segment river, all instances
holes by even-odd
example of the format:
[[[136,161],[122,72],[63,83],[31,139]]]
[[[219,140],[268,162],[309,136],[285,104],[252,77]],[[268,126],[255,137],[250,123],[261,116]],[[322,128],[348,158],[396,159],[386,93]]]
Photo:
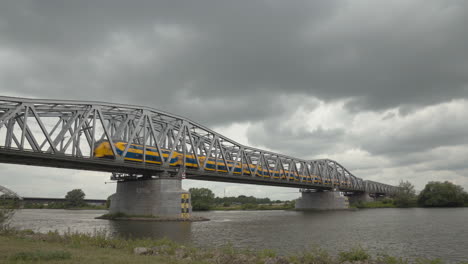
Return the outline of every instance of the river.
[[[54,230],[64,232],[68,230],[91,233],[104,230],[113,236],[162,238],[167,237],[176,241],[201,247],[211,247],[229,244],[237,248],[256,249],[273,249],[282,254],[290,254],[307,249],[313,246],[318,246],[334,254],[338,251],[347,250],[356,246],[361,246],[374,254],[384,252],[391,255],[414,259],[419,257],[438,258],[454,263],[468,260],[468,208],[446,208],[424,209],[420,208],[402,209],[389,209],[364,209],[353,211],[300,212],[292,211],[226,211],[198,212],[194,214],[211,219],[211,221],[190,223],[180,222],[141,222],[98,220],[93,218],[107,212],[96,210],[71,210],[27,209],[19,210],[12,219],[11,226],[43,232]]]

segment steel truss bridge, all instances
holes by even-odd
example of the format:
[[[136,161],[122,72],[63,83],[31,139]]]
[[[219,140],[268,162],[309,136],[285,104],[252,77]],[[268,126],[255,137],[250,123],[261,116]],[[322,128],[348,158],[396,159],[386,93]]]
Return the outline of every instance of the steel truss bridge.
[[[0,96],[0,162],[9,163],[86,170],[112,172],[115,178],[123,179],[140,175],[158,175],[162,173],[178,176],[184,175],[190,179],[270,185],[306,189],[327,190],[338,189],[345,192],[366,192],[380,194],[390,194],[397,191],[397,187],[381,183],[363,180],[355,176],[339,163],[330,159],[305,160],[242,145],[186,118],[151,108],[138,106],[97,102],[58,100],[47,100],[5,97]],[[196,168],[186,165],[185,161],[178,167],[170,166],[169,160],[162,159],[162,165],[145,162],[147,147],[156,148],[162,158],[162,151],[169,151],[171,158],[176,152],[195,156]],[[128,147],[119,156],[114,143],[118,141],[129,142],[143,146],[143,153],[141,162],[123,160],[128,151]],[[93,150],[102,139],[108,141],[114,154],[112,159],[97,158],[93,156]],[[208,158],[204,159],[199,157],[209,157],[224,164],[227,170],[221,172],[216,161],[215,169],[207,170]],[[247,169],[238,174],[234,173],[234,167],[239,166]],[[266,175],[259,176],[258,171],[267,171]],[[282,174],[275,178],[274,172]],[[227,163],[233,164],[228,168]]]

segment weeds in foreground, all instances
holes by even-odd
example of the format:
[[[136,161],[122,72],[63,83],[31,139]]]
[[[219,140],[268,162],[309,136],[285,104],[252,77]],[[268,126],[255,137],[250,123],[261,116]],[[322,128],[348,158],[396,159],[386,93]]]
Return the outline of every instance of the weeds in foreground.
[[[339,253],[339,258],[340,262],[351,261],[349,262],[359,261],[363,261],[368,260],[372,257],[361,247],[358,247],[354,248],[349,251],[344,251]]]
[[[415,264],[443,264],[444,262],[440,259],[436,258],[438,259],[417,259],[415,262]]]
[[[395,264],[409,264],[409,261],[400,257],[399,258],[395,257],[385,254],[384,254],[377,257],[377,261],[378,263]]]
[[[317,247],[314,247],[309,250],[296,255],[297,256],[292,256],[290,257],[290,261],[295,264],[332,264],[336,263],[336,262],[332,256],[326,251],[322,249]]]
[[[10,257],[10,260],[17,261],[41,261],[58,260],[62,260],[71,259],[72,256],[70,252],[64,251],[47,251],[37,250],[39,251],[27,252],[20,252]]]
[[[260,251],[242,250],[236,249],[230,245],[218,248],[204,249],[180,245],[168,239],[153,240],[149,239],[127,239],[110,237],[106,231],[102,230],[86,234],[68,231],[63,234],[56,232],[36,233],[31,230],[17,230],[5,227],[0,229],[0,236],[15,237],[25,241],[41,241],[41,243],[53,243],[67,246],[72,251],[87,251],[91,248],[104,248],[117,249],[132,258],[136,248],[144,248],[145,255],[154,255],[168,263],[215,263],[219,264],[238,263],[280,263],[303,264],[335,264],[346,263],[391,264],[407,264],[411,263],[422,264],[442,264],[441,259],[420,259],[412,261],[387,255],[380,255],[374,258],[360,246],[347,251],[341,252],[336,257],[331,255],[326,251],[318,247],[288,256],[278,256],[276,252],[268,249]],[[8,257],[12,261],[40,261],[53,260],[60,261],[75,257],[64,248],[56,248],[55,251],[43,251],[20,252]]]

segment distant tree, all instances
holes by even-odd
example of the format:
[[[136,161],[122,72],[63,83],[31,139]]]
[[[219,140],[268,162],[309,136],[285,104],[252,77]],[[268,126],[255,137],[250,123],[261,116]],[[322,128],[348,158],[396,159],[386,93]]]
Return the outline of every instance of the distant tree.
[[[8,224],[9,221],[13,216],[16,211],[20,206],[20,203],[17,197],[12,197],[8,195],[4,194],[3,194],[1,195],[0,196],[0,229],[2,229],[4,224]]]
[[[394,202],[397,207],[409,207],[416,206],[416,192],[414,188],[414,185],[412,184],[408,181],[400,181],[398,188],[399,188],[397,193],[395,194],[394,198]]]
[[[296,200],[291,200],[293,201],[285,201],[284,204],[285,207],[290,209],[294,209],[295,208]]]
[[[454,207],[463,206],[466,201],[467,194],[461,186],[446,181],[444,182],[430,182],[426,185],[424,189],[419,195],[418,200],[418,205],[426,207]]]
[[[241,207],[242,210],[253,210],[258,208],[258,205],[257,204],[247,203],[245,205],[244,203]]]
[[[70,207],[77,207],[84,206],[85,204],[84,200],[85,196],[85,193],[80,189],[75,189],[73,190],[68,192],[65,198],[67,201],[67,206]]]
[[[213,192],[210,189],[206,188],[190,188],[189,191],[191,194],[191,199],[192,209],[196,211],[203,211],[210,210],[210,209],[214,204],[214,200],[215,196]]]

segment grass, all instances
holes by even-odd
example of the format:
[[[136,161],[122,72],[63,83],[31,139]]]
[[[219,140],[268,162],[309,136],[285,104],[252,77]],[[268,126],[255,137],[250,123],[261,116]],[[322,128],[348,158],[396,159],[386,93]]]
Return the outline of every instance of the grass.
[[[333,256],[323,249],[315,248],[288,256],[279,256],[274,250],[266,249],[261,251],[243,250],[236,249],[229,245],[217,248],[204,249],[181,245],[167,239],[156,240],[148,239],[125,239],[109,237],[106,232],[97,231],[92,234],[87,234],[68,232],[61,234],[57,232],[51,232],[44,234],[26,230],[20,231],[3,226],[0,230],[0,263],[126,263],[163,263],[184,264],[193,263],[197,264],[210,263],[225,264],[240,263],[251,264],[264,263],[321,264],[361,263],[378,264],[407,264],[411,263],[422,264],[442,264],[441,259],[419,259],[412,262],[408,260],[385,255],[374,257],[360,247],[354,248],[348,251],[339,252],[337,256]],[[137,255],[133,253],[136,248],[142,248],[146,251],[147,255]]]
[[[65,203],[56,202],[52,202],[48,204],[38,203],[32,203],[26,202],[23,207],[25,209],[57,209],[78,210],[107,210],[108,208],[104,205],[93,205],[87,204],[82,206],[74,207],[67,206]]]
[[[340,252],[339,254],[339,258],[340,262],[344,262],[347,261],[351,262],[360,261],[365,261],[370,259],[371,257],[367,252],[360,247],[356,247],[358,248],[354,248],[349,251]]]
[[[62,260],[71,259],[71,253],[67,251],[59,250],[53,251],[47,250],[37,250],[35,251],[19,252],[13,255],[9,258],[9,260],[16,261],[43,261],[58,260]]]
[[[0,263],[28,263],[32,259],[47,263],[137,263],[154,263],[159,260],[164,263],[165,258],[158,257],[154,258],[146,256],[136,256],[127,250],[117,250],[112,248],[100,247],[92,244],[80,243],[62,243],[58,241],[39,241],[25,238],[9,237],[0,236]]]

